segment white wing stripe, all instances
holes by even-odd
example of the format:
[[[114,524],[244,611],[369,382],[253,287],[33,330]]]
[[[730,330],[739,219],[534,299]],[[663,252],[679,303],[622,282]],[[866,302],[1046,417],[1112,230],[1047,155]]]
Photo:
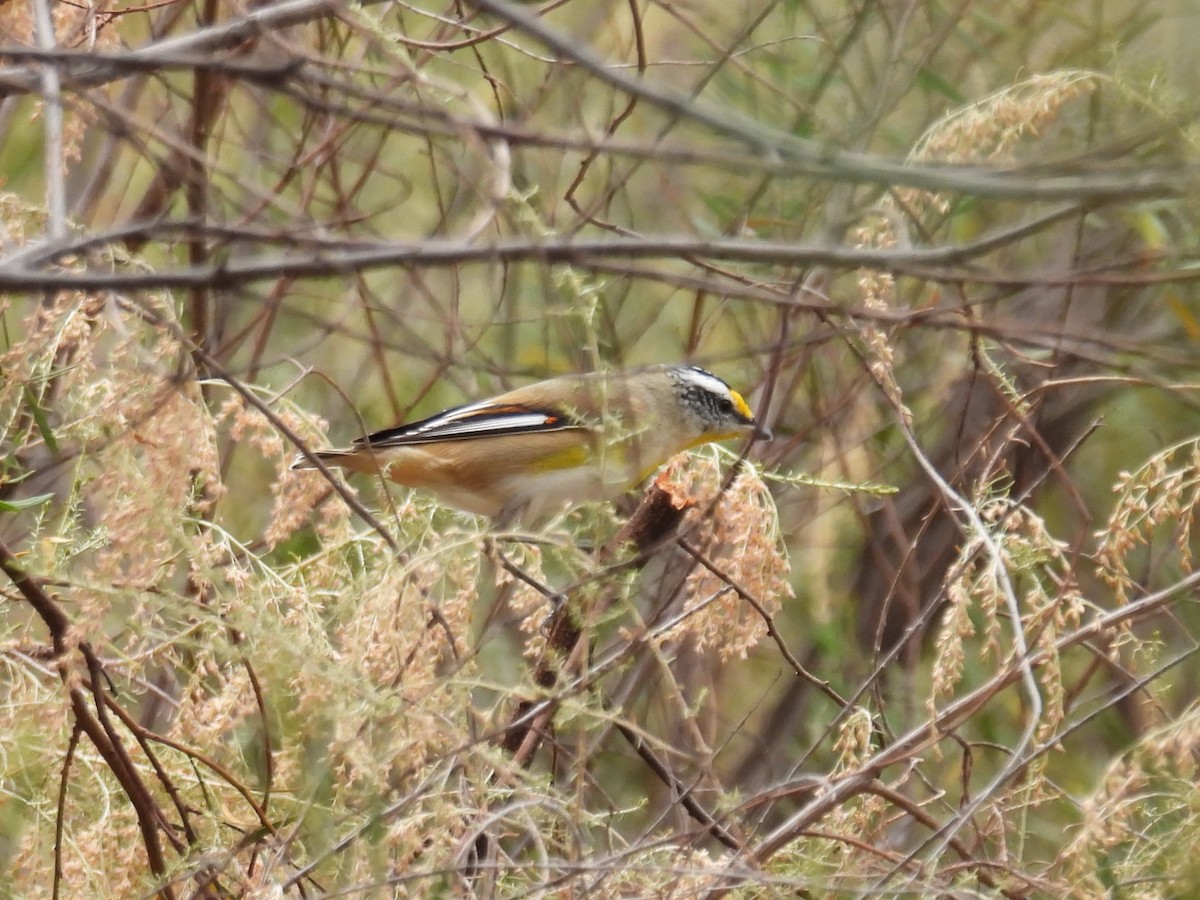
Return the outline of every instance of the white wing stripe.
[[[461,420],[457,417],[432,421],[421,427],[410,432],[407,436],[427,435],[450,436],[507,431],[518,431],[540,427],[551,421],[550,417],[539,413],[530,413],[517,415],[505,415],[496,417],[478,416]]]

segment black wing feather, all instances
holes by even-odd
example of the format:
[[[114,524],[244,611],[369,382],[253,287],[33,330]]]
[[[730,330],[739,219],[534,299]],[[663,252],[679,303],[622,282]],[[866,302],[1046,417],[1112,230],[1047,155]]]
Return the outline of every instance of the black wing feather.
[[[551,432],[581,428],[585,426],[556,410],[512,404],[496,404],[487,401],[452,408],[425,419],[376,432],[353,442],[358,447],[368,446],[375,449],[400,446],[407,446],[453,440],[472,440],[512,435]]]

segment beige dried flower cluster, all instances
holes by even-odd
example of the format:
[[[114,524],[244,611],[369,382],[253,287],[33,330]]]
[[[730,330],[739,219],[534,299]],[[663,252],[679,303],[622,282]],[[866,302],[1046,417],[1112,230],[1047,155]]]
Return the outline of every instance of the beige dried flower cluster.
[[[538,660],[545,651],[547,642],[544,627],[552,608],[549,600],[543,591],[538,589],[535,584],[548,585],[543,548],[537,544],[519,543],[505,548],[504,552],[510,563],[526,577],[520,578],[507,568],[498,568],[496,575],[497,594],[513,613],[521,618],[519,628],[524,636],[523,654],[531,660]]]
[[[310,635],[308,663],[291,662],[289,688],[295,697],[297,720],[322,724],[328,763],[336,771],[335,788],[349,800],[359,791],[378,791],[381,776],[399,789],[421,774],[434,759],[461,741],[469,704],[464,685],[473,672],[470,645],[472,604],[476,594],[479,555],[477,546],[465,543],[419,552],[407,564],[395,559],[376,538],[364,538],[335,547],[298,565],[292,573],[303,581],[307,608],[296,611],[288,627],[295,636]],[[344,566],[347,550],[370,565],[352,575]]]
[[[307,841],[320,848],[328,838],[330,810],[365,810],[412,787],[469,731],[471,668],[470,621],[479,555],[477,539],[450,540],[427,532],[428,516],[401,517],[403,559],[375,533],[352,533],[343,503],[324,504],[334,512],[316,526],[321,549],[301,562],[288,563],[252,552],[253,532],[240,539],[246,493],[226,492],[218,456],[218,432],[224,428],[244,461],[230,474],[264,486],[290,455],[260,413],[238,400],[227,402],[218,421],[207,412],[168,299],[147,294],[134,298],[62,292],[50,302],[5,309],[10,334],[19,338],[0,357],[0,425],[8,449],[6,478],[28,475],[54,499],[5,523],[29,530],[21,565],[53,589],[76,641],[86,641],[103,660],[112,702],[172,742],[140,744],[118,723],[119,738],[175,832],[181,805],[193,836],[172,859],[216,847],[228,877],[261,877],[277,861],[229,858],[231,837],[263,827],[247,797],[268,804],[272,822],[295,822],[293,861]],[[0,606],[3,685],[0,719],[7,784],[21,784],[9,870],[20,874],[12,895],[37,896],[53,879],[59,781],[73,723],[54,664],[41,659],[47,633],[22,603]],[[137,817],[107,761],[86,738],[75,747],[61,812],[62,868],[76,896],[140,896],[152,882]],[[312,505],[283,484],[268,529],[276,542],[291,534]],[[431,790],[416,812],[435,830],[461,823],[460,797]],[[340,860],[351,877],[371,878],[379,849],[365,842]],[[321,428],[275,400],[280,415],[303,436],[319,441]],[[422,847],[399,843],[390,850],[403,858]],[[471,766],[471,753],[457,757],[460,772]],[[76,660],[69,683],[85,681]]]
[[[1144,735],[1135,747],[1111,763],[1099,789],[1082,804],[1082,822],[1072,841],[1061,852],[1060,861],[1078,888],[1078,896],[1103,896],[1109,893],[1098,873],[1102,868],[1107,882],[1134,886],[1146,880],[1147,872],[1175,873],[1192,873],[1192,884],[1196,870],[1195,848],[1200,832],[1200,810],[1196,806],[1195,785],[1200,775],[1200,707],[1193,705],[1165,726]],[[1129,891],[1129,897],[1163,897],[1160,887],[1148,883],[1144,892]]]
[[[840,724],[833,747],[838,759],[833,770],[833,774],[856,771],[872,752],[872,739],[874,731],[874,721],[869,709],[860,706],[854,708]]]
[[[5,477],[29,477],[54,499],[23,520],[32,533],[25,543],[40,550],[23,561],[34,576],[60,585],[56,598],[70,619],[72,642],[87,641],[104,661],[107,676],[129,687],[114,696],[127,705],[131,695],[149,699],[149,686],[188,655],[207,615],[195,575],[214,563],[214,548],[198,522],[220,494],[214,426],[189,372],[190,359],[169,328],[151,326],[149,320],[173,321],[167,298],[146,294],[137,306],[112,296],[62,291],[50,302],[30,303],[23,317],[8,324],[18,339],[0,359],[0,432],[10,452]],[[5,609],[5,702],[0,705],[0,731],[10,738],[7,773],[23,772],[32,800],[21,814],[35,813],[22,830],[15,871],[29,874],[30,885],[13,885],[18,895],[34,896],[31,885],[49,884],[55,811],[35,804],[53,802],[62,754],[69,741],[70,724],[57,677],[25,654],[46,642],[45,630],[11,605]],[[145,854],[133,814],[105,759],[86,741],[78,746],[62,819],[68,848],[62,868],[77,875],[79,891],[97,895],[138,894],[146,876]],[[129,751],[137,766],[148,765],[136,744]],[[72,685],[83,682],[77,667],[69,673]],[[182,768],[174,773],[183,783],[193,780]]]
[[[109,2],[69,3],[47,3],[54,33],[54,46],[72,50],[109,51],[122,47],[122,38],[114,24],[117,18],[132,11],[111,0]],[[67,103],[62,105],[61,164],[63,174],[69,174],[69,164],[81,161],[84,141],[89,129],[96,121],[96,106],[90,103]],[[5,3],[0,5],[0,38],[7,46],[38,47],[34,24],[33,3]],[[35,117],[42,115],[45,100],[38,96],[32,109]]]
[[[860,331],[865,346],[868,366],[874,379],[897,409],[904,409],[902,392],[895,378],[895,363],[893,346],[885,330],[874,322],[865,319]],[[852,243],[860,248],[885,249],[898,244],[893,213],[887,207],[892,202],[890,198],[882,201],[879,213],[868,216],[851,234]],[[871,310],[883,311],[894,307],[896,280],[894,274],[873,268],[864,268],[857,273],[858,289],[864,307]]]
[[[1061,115],[1064,106],[1083,92],[1095,89],[1099,79],[1095,73],[1074,69],[1035,75],[964,107],[952,111],[930,127],[918,141],[910,154],[912,161],[950,163],[980,163],[1005,164],[1013,161],[1015,152],[1023,140],[1037,136]],[[951,201],[948,195],[915,188],[900,188],[883,201],[894,221],[902,221],[897,214],[901,208],[918,217],[930,211],[944,216],[950,211]]]
[[[997,566],[1003,566],[1014,578],[1022,613],[1020,622],[1008,626],[1021,628],[1031,654],[1041,652],[1041,664],[1036,670],[1044,704],[1038,737],[1046,740],[1061,724],[1064,714],[1064,675],[1056,646],[1058,638],[1079,626],[1088,607],[1077,585],[1067,546],[1050,534],[1043,519],[1025,507],[1000,499],[982,503],[982,518],[991,530],[991,539],[1000,550],[1000,560],[991,559],[980,538],[964,543],[957,562],[948,570],[946,589],[947,608],[935,642],[935,659],[927,707],[931,716],[935,714],[937,697],[950,694],[962,680],[968,653],[976,653],[981,660],[990,653],[1001,666],[1016,663],[1003,649],[1002,622],[1007,612]],[[982,621],[983,640],[976,648],[967,640],[977,634],[972,612]]]
[[[107,49],[120,46],[121,40],[116,28],[111,27],[118,16],[130,10],[110,1],[86,4],[53,4],[49,7],[56,43],[60,46],[72,48]],[[31,4],[2,4],[0,8],[0,37],[18,46],[36,46],[35,32]]]
[[[23,325],[25,340],[0,359],[0,366],[8,377],[0,392],[0,423],[14,444],[17,458],[49,460],[53,455],[49,443],[75,460],[70,483],[60,485],[86,506],[94,536],[86,574],[99,591],[120,585],[147,586],[168,582],[180,569],[178,534],[182,520],[200,515],[219,495],[214,427],[189,372],[190,357],[169,331],[146,334],[143,310],[121,304],[108,297],[65,292],[29,313]],[[157,314],[168,313],[161,299],[146,298]],[[54,419],[37,426],[38,411],[53,411]],[[100,609],[89,609],[85,621]],[[95,597],[101,608],[108,601]]]
[[[744,463],[729,488],[722,491],[724,479],[719,462],[720,450],[679,455],[670,461],[657,478],[673,495],[692,504],[682,531],[704,560],[694,566],[685,583],[682,609],[675,611],[672,624],[657,634],[660,643],[687,637],[698,649],[716,651],[722,660],[742,658],[768,633],[764,615],[773,616],[794,593],[789,581],[790,561],[781,536],[775,504],[766,485],[753,467]]]
[[[1030,136],[1038,136],[1041,131],[1060,116],[1063,105],[1086,91],[1094,90],[1100,79],[1098,73],[1077,69],[1069,69],[1034,75],[964,107],[952,111],[931,126],[917,142],[911,155],[914,160],[960,163],[985,160],[997,162],[1010,160],[1020,142]]]
[[[1088,71],[1070,70],[1035,76],[959,110],[953,111],[928,129],[909,154],[913,161],[954,163],[975,162],[1003,163],[1011,160],[1013,152],[1024,138],[1035,136],[1061,113],[1063,106],[1096,83],[1096,76]],[[951,210],[949,196],[916,188],[900,188],[888,193],[851,233],[851,243],[859,248],[884,249],[912,244],[904,222],[931,214],[943,216]],[[894,351],[883,327],[868,321],[860,328],[871,373],[901,415],[909,416],[894,376]],[[857,274],[859,294],[865,309],[886,310],[895,306],[896,280],[892,273],[863,269]]]
[[[1194,438],[1164,449],[1152,456],[1134,472],[1122,472],[1114,488],[1117,500],[1104,529],[1098,532],[1097,565],[1098,576],[1111,586],[1118,602],[1127,602],[1135,582],[1129,568],[1141,558],[1136,551],[1140,548],[1148,548],[1154,539],[1165,534],[1175,551],[1174,558],[1183,573],[1190,573],[1193,569],[1192,541],[1194,520],[1200,507],[1200,438]]]
[[[230,394],[217,415],[218,423],[225,425],[232,441],[258,452],[271,472],[277,473],[271,485],[273,503],[270,519],[263,531],[263,540],[270,549],[290,538],[301,528],[313,523],[321,540],[330,543],[350,537],[349,511],[344,503],[325,504],[321,516],[313,516],[317,503],[329,494],[329,486],[323,479],[307,477],[289,468],[296,451],[259,409],[249,405],[240,394]],[[315,446],[326,442],[326,423],[278,399],[272,403],[272,410],[285,426],[308,444]]]

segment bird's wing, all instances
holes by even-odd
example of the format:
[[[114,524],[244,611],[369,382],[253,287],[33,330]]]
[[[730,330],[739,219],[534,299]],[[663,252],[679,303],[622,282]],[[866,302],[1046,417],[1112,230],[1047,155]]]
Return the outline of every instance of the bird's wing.
[[[453,408],[423,420],[398,426],[371,434],[354,442],[356,447],[376,449],[432,443],[450,440],[467,440],[535,433],[554,432],[569,430],[586,430],[587,426],[560,411],[523,404],[488,400]]]

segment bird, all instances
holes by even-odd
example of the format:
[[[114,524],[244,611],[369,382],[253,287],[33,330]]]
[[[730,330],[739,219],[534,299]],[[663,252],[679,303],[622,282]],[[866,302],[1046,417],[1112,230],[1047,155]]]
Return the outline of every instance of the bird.
[[[771,431],[758,423],[744,398],[717,375],[689,364],[661,364],[632,369],[565,375],[530,384],[487,399],[447,409],[427,418],[368,434],[346,448],[303,452],[292,462],[292,469],[316,469],[315,461],[354,472],[382,475],[396,484],[425,491],[447,506],[491,518],[500,524],[537,521],[551,513],[589,501],[614,499],[645,480],[673,455],[699,445],[741,437],[770,441]]]

